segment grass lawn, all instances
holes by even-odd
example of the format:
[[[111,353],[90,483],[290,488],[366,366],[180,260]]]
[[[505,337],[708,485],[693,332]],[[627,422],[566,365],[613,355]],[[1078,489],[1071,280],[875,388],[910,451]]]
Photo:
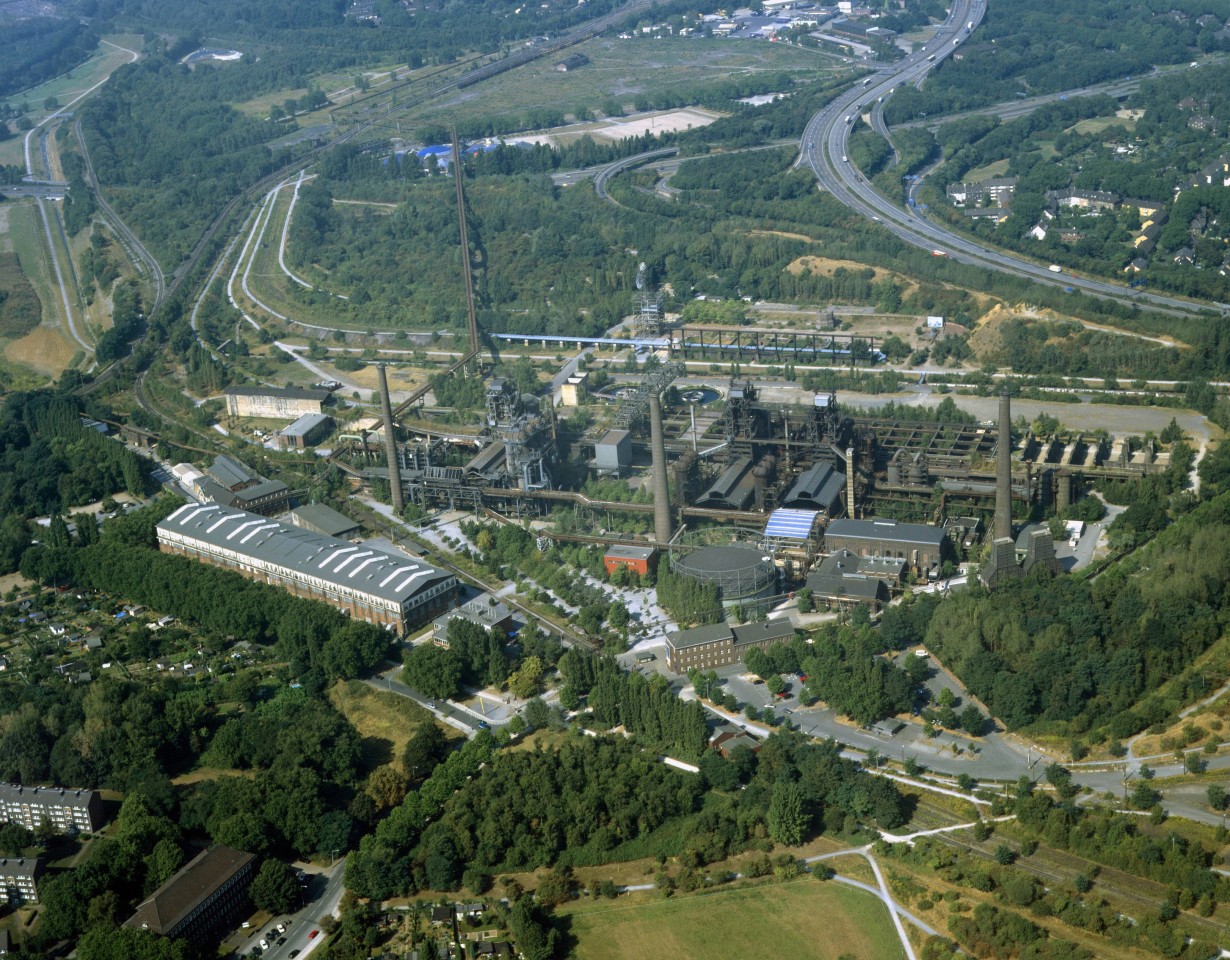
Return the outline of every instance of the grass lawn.
[[[365,764],[371,767],[400,760],[406,743],[418,727],[431,721],[430,714],[410,700],[399,695],[375,689],[360,681],[340,681],[329,692],[329,701],[360,732]],[[460,736],[452,728],[443,727],[447,737]]]
[[[969,171],[964,178],[965,182],[975,183],[982,180],[1005,176],[1009,165],[1009,159],[1004,158]]]
[[[726,956],[749,960],[804,956],[813,960],[833,960],[845,954],[865,960],[900,958],[904,953],[883,904],[869,894],[831,882],[823,884],[808,876],[789,883],[736,888],[633,905],[618,902],[583,902],[561,909],[560,915],[568,919],[577,944],[574,954],[579,960],[640,960],[693,960],[698,957]]]
[[[33,201],[24,200],[4,204],[4,216],[0,221],[0,245],[14,252],[38,299],[41,309],[41,323],[22,337],[0,338],[0,350],[3,354],[4,379],[14,389],[44,382],[46,377],[55,377],[73,363],[76,349],[65,333],[59,307],[59,293],[56,287],[38,213]]]
[[[1089,118],[1081,121],[1069,128],[1070,132],[1085,134],[1099,133],[1113,126],[1120,126],[1130,132],[1135,130],[1137,122],[1134,120],[1111,115],[1113,116]]]

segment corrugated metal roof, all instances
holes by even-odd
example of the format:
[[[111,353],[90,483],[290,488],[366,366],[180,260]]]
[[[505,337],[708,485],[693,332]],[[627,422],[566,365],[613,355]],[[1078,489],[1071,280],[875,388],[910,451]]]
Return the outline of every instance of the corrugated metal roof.
[[[866,520],[843,519],[832,521],[827,530],[827,536],[861,539],[893,541],[939,547],[945,536],[942,528],[923,524],[900,522],[888,519]]]
[[[185,504],[157,525],[160,536],[165,532],[186,536],[213,547],[228,550],[268,563],[288,568],[306,577],[318,578],[340,587],[403,603],[429,586],[453,576],[423,561],[409,558],[401,559],[385,553],[243,511],[214,504],[208,505]]]
[[[284,436],[305,436],[325,423],[330,419],[327,415],[314,413],[301,416],[281,431]]]
[[[806,540],[810,537],[820,515],[820,511],[798,509],[778,508],[771,513],[765,527],[764,536],[786,539]]]
[[[225,455],[218,455],[211,466],[206,471],[210,476],[223,486],[230,489],[240,485],[250,483],[255,479],[255,475],[241,463]]]

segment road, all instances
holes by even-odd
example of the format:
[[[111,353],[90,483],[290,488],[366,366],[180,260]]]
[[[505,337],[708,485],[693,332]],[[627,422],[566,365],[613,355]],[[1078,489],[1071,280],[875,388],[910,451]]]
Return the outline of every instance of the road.
[[[474,736],[482,727],[483,721],[466,711],[459,709],[451,701],[436,701],[407,686],[398,679],[403,667],[394,664],[367,681],[368,685],[377,690],[393,693],[411,700],[469,738]]]
[[[327,916],[336,916],[344,890],[345,860],[344,856],[324,873],[308,873],[309,884],[305,894],[312,897],[304,908],[293,914],[276,917],[259,930],[241,931],[229,938],[227,945],[241,956],[260,956],[268,960],[288,960],[292,957],[307,957],[327,939],[320,931],[320,921]],[[285,934],[276,934],[276,923],[287,925]],[[270,945],[269,949],[261,950],[258,943],[264,938]],[[282,936],[286,942],[280,945],[276,942]],[[312,930],[319,931],[315,937],[311,936]]]
[[[989,248],[927,220],[919,211],[901,209],[874,188],[848,160],[850,132],[867,105],[889,97],[899,84],[920,82],[937,65],[951,55],[968,32],[967,24],[978,25],[985,14],[985,0],[956,0],[948,18],[927,45],[835,99],[810,120],[802,137],[799,164],[811,168],[821,186],[847,207],[877,221],[904,242],[968,264],[984,267],[1055,287],[1072,289],[1125,304],[1140,304],[1177,315],[1207,314],[1209,306],[1145,291],[1131,290],[1118,284],[1066,274],[1057,275],[1041,265]],[[1214,304],[1216,310],[1230,310],[1230,305]]]
[[[93,345],[79,332],[70,301],[70,296],[64,277],[51,227],[51,219],[57,219],[57,227],[59,223],[55,210],[49,217],[46,203],[41,197],[36,200],[43,227],[44,234],[64,313],[66,328],[71,337],[87,356],[93,353]]]
[[[49,200],[62,200],[67,194],[67,183],[52,181],[28,183],[0,186],[0,195],[10,199],[38,198]]]
[[[1152,69],[1147,75],[1114,80],[1038,96],[1018,99],[933,118],[923,118],[895,125],[894,129],[921,127],[933,130],[947,123],[978,116],[993,116],[1003,120],[1015,119],[1029,114],[1046,105],[1070,99],[1106,95],[1119,99],[1124,99],[1138,91],[1143,81],[1190,69],[1191,65],[1186,63]],[[1199,60],[1201,66],[1221,62],[1226,58],[1220,54]]]
[[[610,179],[622,171],[638,166],[655,159],[675,156],[678,152],[678,148],[671,147],[652,151],[621,159],[600,169],[594,176],[594,187],[599,198],[615,202],[609,195],[606,188]]]

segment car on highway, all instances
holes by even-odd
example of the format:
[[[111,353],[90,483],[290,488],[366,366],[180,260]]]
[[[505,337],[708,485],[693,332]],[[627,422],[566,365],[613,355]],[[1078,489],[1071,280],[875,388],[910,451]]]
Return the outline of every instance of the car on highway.
[[[842,158],[842,162],[847,163],[849,162],[847,156],[843,154]]]
[[[314,929],[309,933],[308,938],[309,940],[314,939],[319,935],[319,929]]]

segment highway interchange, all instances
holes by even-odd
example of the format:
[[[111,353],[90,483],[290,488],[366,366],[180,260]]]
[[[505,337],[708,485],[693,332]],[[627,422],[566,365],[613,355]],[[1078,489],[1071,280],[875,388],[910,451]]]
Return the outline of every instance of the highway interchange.
[[[877,221],[904,242],[965,262],[1061,288],[1067,288],[1128,304],[1137,303],[1180,315],[1206,314],[1210,307],[1185,300],[1126,288],[1118,284],[1066,274],[1056,275],[1045,266],[986,247],[927,220],[918,211],[904,210],[878,192],[848,159],[850,134],[862,115],[881,105],[901,84],[919,84],[932,69],[948,58],[985,16],[986,0],[956,0],[948,17],[928,43],[835,99],[810,120],[802,137],[799,164],[811,168],[821,186],[845,206]],[[881,122],[875,124],[882,136],[888,132]],[[1227,305],[1215,304],[1216,309],[1230,309]]]

